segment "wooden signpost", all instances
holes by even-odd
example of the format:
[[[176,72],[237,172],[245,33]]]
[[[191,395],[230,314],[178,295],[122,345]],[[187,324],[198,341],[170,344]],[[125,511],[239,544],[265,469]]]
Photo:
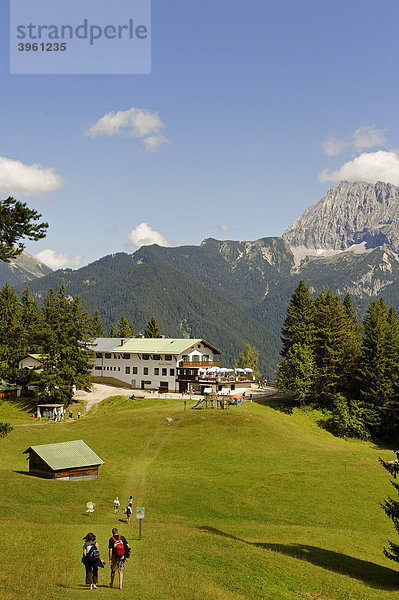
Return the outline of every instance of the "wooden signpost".
[[[145,508],[143,507],[136,507],[136,517],[139,521],[139,540],[143,539],[142,538],[142,521],[145,517]]]

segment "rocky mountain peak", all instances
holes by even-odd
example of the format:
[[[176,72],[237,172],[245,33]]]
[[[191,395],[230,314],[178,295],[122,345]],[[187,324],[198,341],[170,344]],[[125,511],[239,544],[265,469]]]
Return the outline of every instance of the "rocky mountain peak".
[[[322,199],[311,206],[289,227],[283,235],[284,239],[293,247],[301,247],[310,249],[340,251],[345,250],[354,245],[363,244],[365,248],[374,248],[385,245],[399,253],[399,188],[389,183],[379,182],[372,184],[364,182],[351,182],[343,181],[339,185],[332,187]]]

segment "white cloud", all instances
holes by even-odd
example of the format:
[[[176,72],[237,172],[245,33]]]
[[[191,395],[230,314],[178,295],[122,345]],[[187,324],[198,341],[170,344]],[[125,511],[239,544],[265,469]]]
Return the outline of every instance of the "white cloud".
[[[138,247],[150,245],[155,244],[166,247],[172,247],[178,245],[159,232],[152,229],[147,223],[143,222],[130,232],[129,239],[132,245]]]
[[[162,145],[167,141],[167,138],[161,134],[156,134],[147,137],[143,139],[143,142],[147,151],[157,152]]]
[[[354,159],[343,164],[339,169],[332,171],[325,169],[319,174],[319,181],[323,183],[328,181],[333,182],[338,182],[343,180],[350,181],[365,181],[369,183],[374,183],[381,181],[394,184],[399,187],[399,157],[398,153],[391,151],[376,151],[378,152],[363,153]]]
[[[52,168],[46,168],[39,164],[25,164],[20,161],[4,157],[0,157],[0,193],[15,196],[23,195],[28,196],[40,195],[56,191],[64,185],[64,182],[58,173]]]
[[[141,138],[145,146],[146,150],[155,151],[167,140],[160,132],[165,126],[157,113],[149,111],[145,109],[138,109],[133,107],[125,111],[109,112],[102,117],[84,133],[93,139],[99,136],[127,135],[136,138]]]
[[[356,130],[353,134],[353,146],[355,151],[359,151],[370,148],[378,146],[383,146],[387,142],[385,134],[385,130],[381,129],[377,129],[373,126],[362,126]]]
[[[82,265],[82,256],[76,255],[71,257],[65,254],[57,253],[51,249],[45,249],[37,254],[36,258],[54,270],[63,268],[72,267],[78,267]]]
[[[329,156],[338,156],[344,149],[349,148],[356,152],[359,152],[366,149],[379,146],[383,146],[387,142],[384,129],[378,129],[374,126],[366,126],[368,125],[360,127],[347,137],[343,139],[339,139],[333,136],[328,137],[323,144],[323,151]]]
[[[231,230],[233,228],[230,225],[226,224],[223,224],[219,225],[219,231],[225,233]]]

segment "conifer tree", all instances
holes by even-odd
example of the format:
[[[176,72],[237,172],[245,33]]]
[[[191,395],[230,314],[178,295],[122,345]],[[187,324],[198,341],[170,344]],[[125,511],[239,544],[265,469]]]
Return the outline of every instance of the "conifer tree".
[[[389,399],[392,390],[391,385],[387,377],[387,370],[388,364],[386,351],[387,333],[387,322],[388,312],[383,298],[370,302],[363,323],[364,328],[362,348],[362,357],[358,375],[360,396],[363,403],[365,423],[372,435],[380,435],[384,409]]]
[[[23,328],[23,338],[21,348],[24,352],[31,352],[40,353],[41,351],[43,330],[43,323],[41,314],[37,304],[31,293],[30,288],[27,286],[24,290],[21,299],[21,324]]]
[[[151,316],[151,317],[145,328],[144,335],[147,338],[159,338],[160,336],[160,332],[157,321],[154,316]]]
[[[395,530],[399,533],[399,501],[390,497],[381,504],[381,506],[387,516],[392,520]],[[399,562],[399,544],[388,540],[388,549],[384,548],[383,552],[388,559]],[[390,462],[384,461],[380,458],[379,460],[385,469],[396,479],[399,472],[399,466],[398,461],[394,461]],[[395,490],[399,493],[399,484],[391,480],[391,483]]]
[[[133,337],[133,331],[132,324],[122,315],[118,323],[118,335],[123,338]]]
[[[343,342],[344,361],[343,362],[339,385],[340,390],[344,395],[356,396],[356,376],[362,351],[362,343],[361,328],[355,311],[353,307],[351,298],[348,292],[343,301],[345,328],[346,332]]]
[[[73,299],[66,296],[65,286],[62,286],[57,294],[51,289],[44,301],[43,316],[46,326],[46,331],[43,337],[43,371],[41,375],[41,399],[46,400],[51,399],[68,405],[71,399],[73,386],[82,387],[90,387],[90,374],[93,353],[88,345],[92,339],[90,318],[79,297]]]
[[[107,337],[112,338],[118,337],[117,336],[113,323],[109,326],[108,333]]]
[[[21,347],[23,336],[23,327],[21,321],[21,310],[18,297],[13,287],[6,283],[4,287],[0,290],[0,368],[2,376],[7,378],[9,369],[14,369],[18,366],[18,362],[21,357]]]
[[[317,399],[322,405],[332,407],[336,396],[340,388],[340,379],[344,369],[346,357],[345,348],[347,333],[347,317],[341,299],[328,290],[326,294],[322,291],[317,297],[315,303],[315,334],[314,351],[317,369],[315,380],[315,391]]]
[[[29,208],[25,203],[18,201],[9,196],[6,200],[0,201],[0,260],[7,262],[19,255],[25,247],[21,240],[25,237],[32,240],[38,240],[45,237],[48,224],[44,222],[36,223],[42,216],[34,210]]]
[[[94,338],[103,337],[104,333],[103,325],[102,322],[100,314],[98,310],[95,310],[95,311],[91,319],[91,333],[93,337]]]
[[[283,345],[281,352],[282,357],[287,356],[288,350],[295,344],[305,345],[311,348],[313,347],[315,330],[314,321],[314,317],[315,309],[313,300],[305,283],[301,280],[290,300],[282,332],[281,340]]]
[[[308,345],[294,344],[288,351],[286,356],[281,363],[278,370],[276,381],[277,386],[281,389],[289,389],[292,393],[294,398],[298,401],[301,407],[312,397],[312,391],[315,383],[316,365],[313,351]]]

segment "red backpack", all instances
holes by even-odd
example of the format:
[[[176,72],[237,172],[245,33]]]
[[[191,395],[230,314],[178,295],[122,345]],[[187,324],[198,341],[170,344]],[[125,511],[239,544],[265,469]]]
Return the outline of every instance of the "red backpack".
[[[125,550],[123,542],[120,535],[118,535],[118,539],[117,541],[115,537],[112,537],[112,538],[114,542],[114,550],[116,555],[120,557],[124,555],[125,554]]]

